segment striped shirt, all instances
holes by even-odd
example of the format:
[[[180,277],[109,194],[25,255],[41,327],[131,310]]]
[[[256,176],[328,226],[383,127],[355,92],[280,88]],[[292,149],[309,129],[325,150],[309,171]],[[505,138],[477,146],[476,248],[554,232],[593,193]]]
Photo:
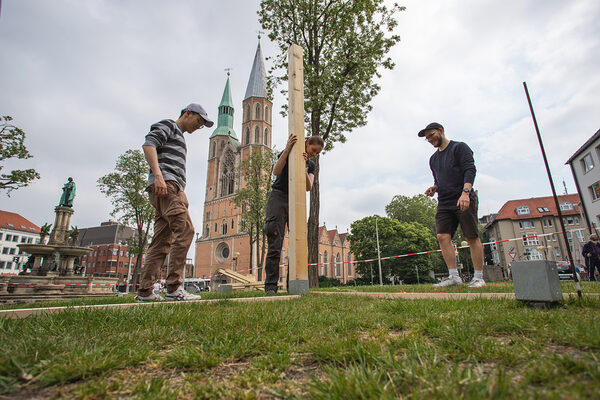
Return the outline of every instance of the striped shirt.
[[[178,183],[182,189],[185,189],[186,181],[186,159],[187,149],[183,133],[174,120],[163,120],[152,125],[150,131],[146,136],[144,146],[152,146],[156,148],[158,159],[158,164],[165,181],[174,181]],[[151,170],[148,177],[148,186],[154,185],[155,177]]]

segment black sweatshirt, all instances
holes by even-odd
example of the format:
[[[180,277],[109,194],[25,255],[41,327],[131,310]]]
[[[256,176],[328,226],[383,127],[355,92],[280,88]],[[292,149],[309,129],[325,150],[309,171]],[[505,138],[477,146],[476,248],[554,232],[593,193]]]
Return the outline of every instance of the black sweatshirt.
[[[429,162],[434,178],[434,185],[437,186],[438,200],[438,205],[455,205],[461,195],[465,183],[469,183],[473,184],[476,173],[476,169],[473,157],[473,153],[467,144],[460,142],[450,141],[447,147],[442,151],[436,151],[431,157]]]

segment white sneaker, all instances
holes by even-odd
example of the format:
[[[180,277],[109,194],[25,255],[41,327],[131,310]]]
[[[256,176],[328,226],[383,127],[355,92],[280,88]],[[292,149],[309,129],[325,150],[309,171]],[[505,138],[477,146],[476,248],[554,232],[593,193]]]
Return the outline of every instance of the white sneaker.
[[[463,283],[462,279],[458,276],[452,276],[452,275],[445,278],[440,282],[436,284],[433,285],[433,287],[440,287],[455,286],[460,285]]]
[[[475,278],[475,277],[468,283],[468,287],[473,288],[477,288],[482,287],[486,285],[485,281],[481,278]]]
[[[165,296],[167,300],[182,301],[189,301],[200,300],[201,296],[193,294],[190,293],[185,290],[184,289],[182,284],[180,287],[173,292],[168,292]]]
[[[151,293],[151,294],[147,296],[143,296],[137,295],[135,296],[135,300],[139,302],[149,302],[164,301],[164,300],[161,296],[156,294],[157,293]]]

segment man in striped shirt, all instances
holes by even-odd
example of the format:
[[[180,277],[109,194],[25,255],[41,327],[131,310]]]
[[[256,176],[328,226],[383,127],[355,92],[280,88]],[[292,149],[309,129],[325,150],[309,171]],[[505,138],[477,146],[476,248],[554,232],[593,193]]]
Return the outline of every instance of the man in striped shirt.
[[[179,118],[175,121],[166,119],[152,125],[142,147],[147,161],[150,167],[147,190],[149,192],[150,202],[155,210],[154,235],[147,252],[141,275],[137,301],[159,301],[163,298],[153,292],[154,285],[160,278],[160,270],[166,257],[170,253],[168,275],[166,279],[167,299],[174,300],[196,300],[201,297],[186,292],[183,287],[184,270],[188,250],[193,239],[194,229],[188,210],[188,202],[184,191],[186,183],[186,148],[184,132],[191,133],[205,126],[210,127],[214,124],[202,106],[192,103],[182,110]]]

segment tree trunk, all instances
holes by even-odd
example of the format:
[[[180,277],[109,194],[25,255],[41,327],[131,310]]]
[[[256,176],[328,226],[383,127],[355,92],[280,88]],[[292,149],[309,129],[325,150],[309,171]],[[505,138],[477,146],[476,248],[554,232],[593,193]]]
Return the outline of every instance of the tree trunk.
[[[320,201],[319,198],[320,194],[319,189],[319,162],[320,156],[316,156],[315,161],[316,167],[314,177],[313,185],[310,192],[310,201],[308,227],[308,264],[314,264],[318,263],[318,253],[319,255],[318,242],[319,216]],[[308,266],[309,284],[309,288],[318,288],[318,266]]]

